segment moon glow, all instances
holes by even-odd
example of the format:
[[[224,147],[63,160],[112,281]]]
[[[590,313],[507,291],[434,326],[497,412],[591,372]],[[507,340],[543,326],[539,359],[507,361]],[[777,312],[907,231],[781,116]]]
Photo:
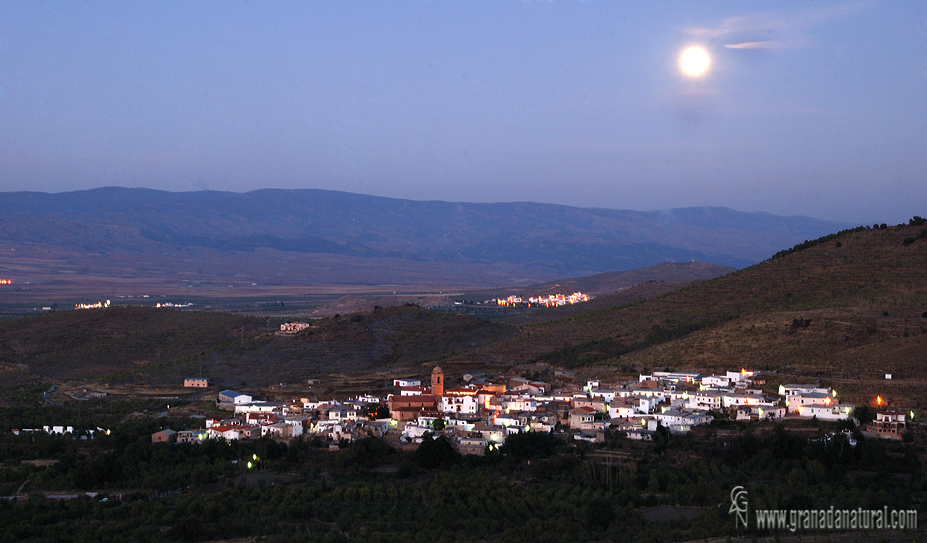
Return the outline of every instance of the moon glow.
[[[679,62],[680,68],[684,74],[692,78],[700,77],[707,72],[711,64],[711,60],[706,50],[697,46],[692,46],[684,50],[679,58]]]

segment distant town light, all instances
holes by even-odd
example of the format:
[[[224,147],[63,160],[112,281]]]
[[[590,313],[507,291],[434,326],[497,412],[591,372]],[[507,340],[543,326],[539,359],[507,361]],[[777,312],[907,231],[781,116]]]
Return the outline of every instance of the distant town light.
[[[594,298],[580,292],[574,292],[573,294],[567,295],[560,294],[540,295],[536,297],[530,297],[526,300],[520,296],[512,295],[505,298],[497,298],[495,301],[497,305],[507,307],[515,307],[519,305],[526,305],[530,307],[533,305],[542,305],[546,307],[560,307],[568,304],[572,305],[577,303],[586,302]]]
[[[103,302],[89,303],[81,303],[75,304],[75,309],[98,309],[106,307],[109,307],[111,301],[107,300],[105,304]]]

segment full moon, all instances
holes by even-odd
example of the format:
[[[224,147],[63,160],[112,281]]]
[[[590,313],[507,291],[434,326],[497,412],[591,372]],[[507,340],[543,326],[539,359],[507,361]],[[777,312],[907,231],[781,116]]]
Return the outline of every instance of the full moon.
[[[691,77],[700,77],[706,73],[710,65],[710,58],[705,49],[697,46],[693,46],[684,50],[679,58],[680,69],[687,75]]]

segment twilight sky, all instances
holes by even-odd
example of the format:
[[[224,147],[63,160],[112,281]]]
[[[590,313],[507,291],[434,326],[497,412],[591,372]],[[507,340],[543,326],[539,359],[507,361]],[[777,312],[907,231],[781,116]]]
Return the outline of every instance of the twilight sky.
[[[643,210],[706,205],[863,223],[905,221],[914,214],[927,215],[927,3],[918,1],[684,2],[479,1],[329,2],[51,2],[0,2],[0,191],[66,191],[113,185],[183,191],[210,189],[242,192],[259,188],[324,188],[418,200],[551,202],[577,206]],[[712,60],[707,74],[693,78],[680,71],[679,56],[689,45],[703,46]]]

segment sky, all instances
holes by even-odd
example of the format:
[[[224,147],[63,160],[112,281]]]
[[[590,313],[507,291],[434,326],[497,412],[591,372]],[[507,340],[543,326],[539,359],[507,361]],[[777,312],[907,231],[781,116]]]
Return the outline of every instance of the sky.
[[[321,188],[408,199],[480,202],[535,201],[586,207],[649,210],[696,206],[719,206],[784,215],[803,215],[858,224],[906,222],[913,214],[927,216],[927,1],[678,2],[532,1],[272,2],[248,1],[68,2],[8,0],[0,3],[0,191],[61,192],[107,186],[144,187],[174,191],[223,190],[241,192],[262,188]],[[679,56],[689,46],[700,46],[710,57],[708,72],[694,78],[680,69]]]

